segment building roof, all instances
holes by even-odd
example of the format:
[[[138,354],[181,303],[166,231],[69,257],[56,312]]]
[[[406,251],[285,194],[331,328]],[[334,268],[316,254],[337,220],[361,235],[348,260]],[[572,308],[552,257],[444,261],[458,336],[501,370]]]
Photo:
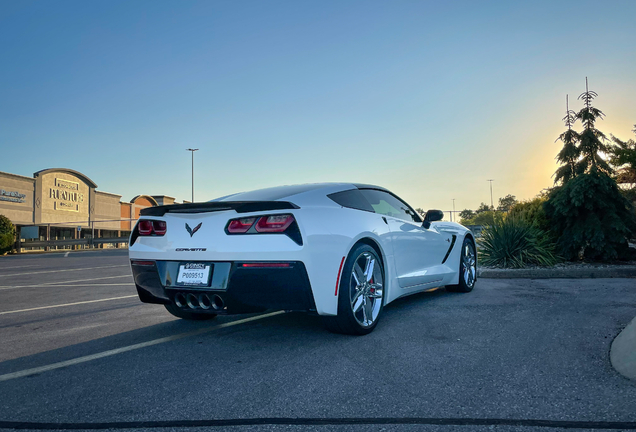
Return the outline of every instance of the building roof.
[[[40,175],[57,172],[63,173],[67,173],[75,176],[81,179],[91,187],[93,188],[97,188],[97,184],[95,183],[89,178],[85,175],[77,171],[71,169],[63,168],[50,168],[35,172],[33,176],[36,178],[40,176]]]

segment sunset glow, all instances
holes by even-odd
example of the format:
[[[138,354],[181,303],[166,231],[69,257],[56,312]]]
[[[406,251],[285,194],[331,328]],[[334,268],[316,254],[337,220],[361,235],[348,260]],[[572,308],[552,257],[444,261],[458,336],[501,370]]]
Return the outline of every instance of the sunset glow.
[[[491,200],[487,179],[493,179],[494,200],[509,193],[526,200],[552,185],[554,174],[567,93],[574,108],[579,109],[578,95],[585,90],[585,76],[599,96],[594,103],[607,115],[597,126],[604,132],[629,140],[636,120],[636,32],[633,27],[636,5],[634,1],[596,2],[365,2],[284,1],[262,2],[1,2],[0,31],[4,67],[0,68],[0,171],[28,176],[45,167],[66,167],[91,175],[103,191],[122,194],[125,201],[139,194],[165,194],[182,200],[191,198],[189,146],[201,149],[195,155],[197,201],[242,191],[277,185],[330,181],[345,181],[378,184],[393,190],[416,207],[449,210],[455,197],[457,211]],[[571,24],[594,19],[585,32]]]

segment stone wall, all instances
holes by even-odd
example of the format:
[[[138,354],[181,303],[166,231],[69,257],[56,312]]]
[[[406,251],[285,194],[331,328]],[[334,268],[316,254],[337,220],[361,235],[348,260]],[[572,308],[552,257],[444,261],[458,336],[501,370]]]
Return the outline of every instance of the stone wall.
[[[95,191],[95,211],[91,220],[94,221],[94,229],[121,230],[121,221],[120,223],[121,212],[120,203],[121,195],[117,195],[99,191]],[[111,221],[109,222],[99,222],[101,221]]]
[[[15,224],[21,224],[25,225],[34,223],[34,203],[35,183],[34,179],[8,173],[0,172],[0,214],[6,216]]]

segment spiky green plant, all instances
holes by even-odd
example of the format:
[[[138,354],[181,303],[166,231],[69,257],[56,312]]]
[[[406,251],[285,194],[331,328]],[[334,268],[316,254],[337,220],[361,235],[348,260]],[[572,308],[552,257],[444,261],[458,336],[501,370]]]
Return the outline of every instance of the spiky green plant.
[[[484,228],[480,242],[479,258],[482,265],[491,267],[512,268],[520,268],[530,265],[552,266],[561,260],[555,253],[555,244],[546,233],[522,218],[510,216],[505,218],[497,218],[492,225]]]

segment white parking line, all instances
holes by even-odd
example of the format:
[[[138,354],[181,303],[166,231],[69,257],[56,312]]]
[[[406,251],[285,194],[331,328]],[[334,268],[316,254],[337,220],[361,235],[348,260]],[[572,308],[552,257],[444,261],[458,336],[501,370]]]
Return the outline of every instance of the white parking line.
[[[115,278],[132,277],[132,275],[121,275],[117,276],[94,278],[77,280],[65,281],[53,282],[43,283],[35,285],[21,286],[0,286],[0,290],[4,290],[22,288],[34,288],[58,286],[60,284],[67,284],[77,282],[81,282],[97,280],[111,279]]]
[[[39,310],[77,305],[94,303],[108,301],[124,299],[138,297],[137,295],[127,295],[129,296],[124,296],[112,298],[78,302],[56,305],[47,306],[31,308],[27,309],[10,311],[0,312],[0,315],[10,314],[24,312]]]
[[[284,313],[284,310],[251,317],[218,325],[213,327],[201,329],[194,331],[161,338],[145,342],[81,357],[40,367],[28,369],[8,374],[0,375],[0,382],[32,375],[78,364],[110,356],[151,346],[180,339],[187,337],[211,332],[220,329],[238,325],[278,315]]]
[[[129,267],[127,263],[126,265],[121,265],[105,266],[88,268],[66,269],[58,270],[54,270],[35,272],[13,274],[1,275],[5,277],[12,276],[32,275],[36,274],[53,273],[64,272],[81,271],[99,269],[106,268]]]
[[[36,265],[28,265],[24,266],[18,266],[4,267],[0,267],[0,270],[15,269],[20,268],[24,268],[39,267]]]
[[[124,277],[128,277],[132,278],[132,277],[131,273],[127,275],[111,276],[107,277],[93,278],[77,280],[55,282],[53,282],[46,283],[46,285],[55,285],[67,283],[90,281],[108,279],[120,278]]]
[[[134,286],[134,282],[127,282],[129,283],[125,283],[103,284],[62,284],[48,285],[46,286],[59,287],[91,287],[112,286]]]

